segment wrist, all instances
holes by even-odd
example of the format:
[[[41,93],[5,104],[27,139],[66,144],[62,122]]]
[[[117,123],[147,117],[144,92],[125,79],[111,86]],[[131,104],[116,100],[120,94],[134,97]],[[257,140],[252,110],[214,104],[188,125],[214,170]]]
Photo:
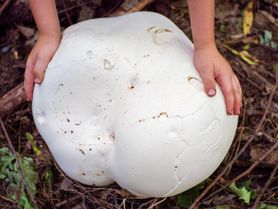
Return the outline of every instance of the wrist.
[[[194,44],[194,48],[195,50],[208,49],[208,48],[212,50],[217,50],[217,47],[215,42],[214,40],[212,41],[201,42],[195,41]]]
[[[38,39],[46,39],[56,41],[60,41],[61,37],[61,33],[60,31],[58,32],[43,32],[39,31],[39,35]]]

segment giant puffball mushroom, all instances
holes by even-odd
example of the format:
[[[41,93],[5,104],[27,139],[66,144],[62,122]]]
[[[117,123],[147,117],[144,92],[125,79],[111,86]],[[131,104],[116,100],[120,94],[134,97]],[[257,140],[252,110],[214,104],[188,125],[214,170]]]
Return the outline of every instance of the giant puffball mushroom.
[[[115,182],[135,195],[143,197],[163,197],[172,196],[188,189],[201,182],[214,172],[225,156],[232,142],[235,133],[238,117],[227,115],[223,96],[218,85],[216,96],[210,98],[204,92],[201,80],[192,63],[193,49],[193,44],[175,24],[162,15],[150,12],[138,12],[119,17],[95,19],[81,22],[70,27],[64,32],[61,45],[48,66],[43,84],[35,86],[33,101],[33,114],[36,125],[39,131],[61,169],[71,178],[87,185],[105,186]]]

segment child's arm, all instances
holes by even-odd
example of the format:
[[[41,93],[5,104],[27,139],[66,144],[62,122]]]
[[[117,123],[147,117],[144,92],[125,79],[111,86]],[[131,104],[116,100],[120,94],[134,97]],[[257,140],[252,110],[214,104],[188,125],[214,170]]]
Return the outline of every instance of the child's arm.
[[[204,84],[206,93],[210,96],[214,96],[216,92],[215,85],[215,80],[219,84],[221,88],[225,98],[226,108],[228,114],[234,114],[239,115],[242,101],[242,93],[241,89],[240,84],[231,67],[225,59],[219,52],[216,47],[214,36],[214,0],[188,0],[193,38],[195,48],[194,55],[194,64],[200,74]]]
[[[33,14],[39,33],[38,39],[27,60],[26,66],[25,75],[24,85],[27,99],[31,100],[32,98],[34,83],[42,83],[44,76],[44,72],[46,68],[52,57],[56,51],[60,43],[60,39],[61,37],[59,21],[55,4],[55,0],[29,0],[29,4]]]

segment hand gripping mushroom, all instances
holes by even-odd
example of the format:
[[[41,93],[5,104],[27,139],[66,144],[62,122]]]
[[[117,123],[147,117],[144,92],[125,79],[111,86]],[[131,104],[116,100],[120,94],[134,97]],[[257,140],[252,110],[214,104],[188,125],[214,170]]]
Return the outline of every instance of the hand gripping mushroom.
[[[224,99],[219,87],[217,87],[217,95],[210,98],[203,92],[203,85],[197,72],[192,64],[193,44],[175,24],[162,15],[150,12],[139,12],[119,17],[95,19],[81,22],[68,28],[64,33],[61,45],[48,66],[43,84],[35,87],[32,110],[35,122],[39,131],[61,169],[71,178],[87,185],[105,186],[115,182],[135,195],[143,197],[163,197],[172,196],[188,189],[201,182],[214,172],[225,156],[232,142],[237,125],[238,117],[226,115]]]

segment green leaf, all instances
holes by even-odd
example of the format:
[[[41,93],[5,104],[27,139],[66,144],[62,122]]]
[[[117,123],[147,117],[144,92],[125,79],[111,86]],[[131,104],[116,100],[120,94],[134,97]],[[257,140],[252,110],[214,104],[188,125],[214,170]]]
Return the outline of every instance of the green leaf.
[[[197,185],[189,190],[186,191],[178,195],[177,196],[177,200],[178,206],[182,207],[183,208],[188,208],[199,195],[199,192],[202,187],[203,187],[203,183],[201,183]]]
[[[217,206],[216,209],[230,209],[230,206],[226,205],[221,205],[223,206]]]
[[[23,194],[22,192],[20,196],[19,203],[20,207],[24,209],[32,209],[31,203],[30,203],[28,198],[27,197],[25,192],[23,192]]]
[[[219,30],[221,30],[219,31],[224,33],[226,30],[226,28],[224,24],[222,24],[224,23],[220,24]]]
[[[269,46],[273,49],[276,50],[278,47],[277,43],[273,42],[272,39],[272,32],[267,30],[265,30],[263,35],[261,35],[259,36],[260,42],[260,44],[265,46]]]
[[[41,151],[36,144],[36,140],[35,142],[34,138],[31,133],[27,132],[26,131],[25,135],[32,148],[34,153],[38,156],[41,155]]]
[[[265,30],[264,33],[264,39],[266,43],[270,43],[270,42],[272,39],[272,32],[267,30]]]
[[[24,183],[20,179],[19,171],[17,166],[15,157],[9,148],[4,147],[0,149],[0,179],[2,179],[9,183],[6,190],[6,195],[11,199],[18,201],[19,206],[24,209],[29,209],[33,208],[26,195],[26,189]],[[38,181],[38,177],[35,168],[34,163],[32,158],[26,157],[19,157],[20,165],[27,185],[31,193],[34,195],[36,194],[36,185]]]
[[[259,207],[259,209],[278,209],[278,205],[271,205],[263,203],[261,203]]]
[[[53,179],[53,174],[49,165],[48,165],[43,173],[43,175],[42,175],[46,182],[50,185],[52,185]]]
[[[229,187],[232,192],[236,194],[239,198],[240,199],[244,201],[244,202],[248,204],[250,203],[251,195],[251,191],[248,191],[245,186],[244,186],[240,188],[238,188],[234,182],[229,186]]]
[[[252,182],[252,178],[249,178],[249,179],[243,182],[243,186],[247,188],[245,189],[248,189],[249,190]]]
[[[32,194],[35,195],[36,193],[36,185],[38,181],[38,177],[34,166],[33,159],[28,157],[22,157],[24,158],[20,158],[22,170],[25,177],[26,182]]]
[[[278,74],[278,63],[277,63],[273,66],[274,72],[277,72]]]
[[[276,43],[272,41],[271,41],[270,45],[272,49],[273,48],[275,50],[277,50],[278,45],[276,44],[278,43]]]

